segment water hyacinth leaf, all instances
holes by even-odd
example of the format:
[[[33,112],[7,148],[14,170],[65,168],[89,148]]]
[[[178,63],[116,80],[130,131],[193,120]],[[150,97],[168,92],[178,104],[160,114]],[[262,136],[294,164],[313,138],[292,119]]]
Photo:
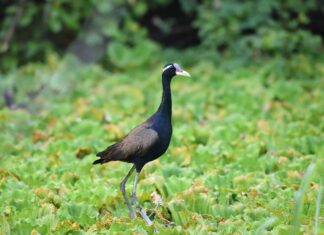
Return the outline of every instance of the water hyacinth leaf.
[[[181,192],[188,188],[191,183],[191,181],[185,178],[179,178],[173,175],[174,176],[169,177],[164,183],[163,188],[164,196],[167,197],[173,195],[174,195],[178,192]]]
[[[183,206],[176,201],[172,201],[168,203],[168,209],[170,210],[172,218],[173,221],[178,225],[187,226],[191,219],[190,215],[190,212],[183,207],[185,206]]]
[[[213,200],[208,197],[207,195],[201,194],[200,195],[190,194],[191,195],[186,195],[185,200],[188,210],[204,215],[210,215],[212,210],[212,205],[214,204]]]
[[[68,204],[64,203],[58,211],[59,217],[63,219],[74,221],[83,226],[89,226],[89,225],[94,223],[95,222],[98,215],[98,213],[97,209],[90,205],[88,205],[84,203],[72,203]]]

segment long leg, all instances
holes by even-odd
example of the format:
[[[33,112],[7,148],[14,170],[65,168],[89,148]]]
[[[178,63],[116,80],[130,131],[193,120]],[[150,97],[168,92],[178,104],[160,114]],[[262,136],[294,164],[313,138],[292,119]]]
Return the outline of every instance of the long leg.
[[[139,211],[139,212],[144,220],[146,221],[147,225],[152,225],[152,222],[146,214],[144,210],[141,207],[138,202],[138,200],[136,196],[136,188],[138,183],[139,177],[139,172],[136,171],[135,179],[132,192],[131,197],[133,201],[133,202]]]
[[[132,207],[126,193],[125,186],[128,179],[131,175],[133,172],[135,168],[135,166],[133,166],[125,177],[121,182],[120,184],[120,188],[122,192],[124,199],[130,212],[130,215],[131,219],[135,218],[136,216],[135,212]]]

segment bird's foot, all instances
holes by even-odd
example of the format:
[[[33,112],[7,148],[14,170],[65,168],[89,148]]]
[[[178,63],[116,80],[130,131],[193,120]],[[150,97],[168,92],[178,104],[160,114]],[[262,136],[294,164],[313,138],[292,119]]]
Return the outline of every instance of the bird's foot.
[[[148,217],[149,217],[151,220],[153,215],[158,217],[158,218],[162,220],[165,227],[173,227],[177,225],[172,221],[167,220],[169,219],[164,218],[164,217],[157,209],[162,205],[159,205],[155,207]]]
[[[148,226],[152,225],[153,223],[150,219],[146,214],[144,210],[143,209],[139,207],[138,210],[139,208],[139,213],[140,213],[143,219],[144,219]]]
[[[163,225],[166,227],[175,227],[176,225],[174,222],[170,221],[169,222],[169,223]]]
[[[154,215],[156,215],[160,216],[160,212],[159,214],[158,209],[159,208],[163,205],[161,204],[157,204],[153,210],[152,208],[152,211],[148,217],[150,218]]]
[[[149,226],[153,224],[149,217],[146,214],[146,213],[139,204],[138,201],[138,200],[135,193],[133,192],[131,195],[131,197],[133,201],[134,205],[138,210],[142,218],[144,219],[148,226]]]
[[[147,216],[151,219],[152,219],[152,216],[156,213],[153,211]]]

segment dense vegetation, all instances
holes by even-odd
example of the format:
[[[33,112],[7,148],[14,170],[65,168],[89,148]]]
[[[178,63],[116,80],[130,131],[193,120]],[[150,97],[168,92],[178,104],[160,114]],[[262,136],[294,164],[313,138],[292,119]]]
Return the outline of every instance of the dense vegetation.
[[[147,64],[149,55],[154,54],[157,46],[151,40],[168,47],[185,48],[195,46],[201,49],[200,54],[215,60],[227,58],[235,58],[247,62],[279,55],[288,58],[301,53],[316,56],[322,46],[320,35],[324,35],[324,27],[320,22],[324,15],[323,7],[318,0],[290,0],[286,1],[276,0],[250,0],[246,1],[230,0],[226,1],[212,0],[199,1],[195,0],[181,0],[177,1],[165,0],[152,1],[146,0],[136,0],[126,1],[122,0],[104,1],[87,0],[81,1],[56,0],[50,1],[32,1],[20,0],[18,4],[13,1],[5,0],[2,4],[0,19],[0,38],[5,40],[8,33],[12,27],[17,11],[21,10],[21,14],[17,22],[15,35],[11,38],[10,42],[1,48],[5,53],[0,54],[2,61],[0,68],[8,69],[31,60],[43,61],[49,52],[63,54],[67,51],[76,54],[84,60],[89,61],[99,60],[107,65],[119,67],[129,63],[133,66],[142,66]],[[136,54],[139,60],[135,63],[132,59],[131,53],[122,53],[116,59],[115,50],[130,51]]]
[[[17,9],[23,9],[13,36],[0,55],[0,95],[0,234],[151,234],[155,228],[161,234],[300,234],[324,233],[323,183],[324,179],[324,66],[322,38],[312,19],[322,11],[317,1],[200,1],[118,1],[73,1],[57,0],[40,2],[20,0],[16,3],[4,1],[0,16],[0,39],[5,39]],[[193,75],[191,79],[175,78],[172,84],[174,135],[169,149],[163,157],[147,165],[142,172],[138,192],[140,202],[152,216],[155,225],[148,228],[140,217],[131,221],[118,184],[132,165],[116,162],[94,167],[95,153],[124,136],[131,129],[155,111],[161,99],[161,69],[164,64],[173,61],[178,63]],[[132,176],[127,189],[131,189]]]
[[[314,218],[318,191],[320,186],[320,176],[324,171],[313,167],[311,176],[304,187],[300,187],[306,168],[313,162],[318,168],[323,167],[323,119],[324,84],[322,78],[288,79],[273,76],[272,67],[265,64],[260,67],[237,68],[233,70],[215,66],[203,61],[189,68],[193,79],[175,79],[173,83],[174,113],[174,134],[170,150],[163,157],[144,168],[139,191],[141,203],[154,213],[155,226],[162,232],[168,234],[182,234],[186,231],[195,235],[199,231],[224,233],[260,231],[282,234],[291,230],[295,218],[299,218],[301,231],[310,232],[314,230]],[[130,166],[122,163],[113,163],[100,167],[91,166],[96,151],[117,140],[154,111],[160,99],[160,83],[161,63],[151,69],[130,70],[122,72],[106,72],[97,66],[83,66],[73,61],[62,67],[54,57],[46,65],[31,64],[10,75],[7,79],[21,82],[20,102],[25,103],[30,111],[1,109],[1,182],[0,191],[1,231],[5,234],[27,234],[33,229],[43,234],[49,231],[61,234],[70,231],[119,231],[125,228],[140,234],[148,229],[140,218],[131,222],[119,188],[119,182]],[[48,80],[42,93],[32,100],[27,95],[40,80]],[[151,201],[151,192],[161,196],[164,205],[156,207]],[[175,222],[176,228],[166,228],[162,226],[167,220]],[[295,198],[300,189],[305,200],[296,204]],[[323,231],[323,217],[320,217],[320,231]],[[315,64],[323,71],[323,63]],[[296,212],[296,205],[304,206]],[[79,68],[72,71],[67,68]]]

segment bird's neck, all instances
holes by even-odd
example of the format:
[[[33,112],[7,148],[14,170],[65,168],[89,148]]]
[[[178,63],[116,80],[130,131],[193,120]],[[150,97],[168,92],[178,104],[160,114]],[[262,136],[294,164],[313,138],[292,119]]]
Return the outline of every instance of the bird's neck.
[[[161,114],[162,116],[166,116],[171,119],[172,111],[172,107],[171,88],[171,79],[167,77],[162,77],[162,85],[163,91],[161,103],[159,107],[157,112]]]

